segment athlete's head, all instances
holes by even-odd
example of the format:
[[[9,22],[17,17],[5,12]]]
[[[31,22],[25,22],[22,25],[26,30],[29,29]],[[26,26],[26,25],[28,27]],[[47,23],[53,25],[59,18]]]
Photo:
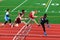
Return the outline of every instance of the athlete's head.
[[[35,13],[37,13],[37,10],[34,10]]]
[[[31,12],[35,14],[37,13],[37,10],[35,10],[33,11]]]
[[[10,11],[8,8],[6,11]]]
[[[22,10],[22,14],[26,13],[25,12],[25,10]]]
[[[25,10],[22,10],[23,13]]]
[[[45,19],[47,16],[47,14],[44,14]]]

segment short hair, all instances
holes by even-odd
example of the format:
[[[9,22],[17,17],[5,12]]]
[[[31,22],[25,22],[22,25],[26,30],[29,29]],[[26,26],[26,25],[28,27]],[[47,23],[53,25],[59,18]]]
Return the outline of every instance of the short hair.
[[[23,13],[25,10],[22,10]]]
[[[44,14],[44,16],[47,16],[47,14]]]
[[[22,14],[26,14],[25,13],[24,11],[26,10],[22,10]]]
[[[9,9],[6,10],[9,11]]]

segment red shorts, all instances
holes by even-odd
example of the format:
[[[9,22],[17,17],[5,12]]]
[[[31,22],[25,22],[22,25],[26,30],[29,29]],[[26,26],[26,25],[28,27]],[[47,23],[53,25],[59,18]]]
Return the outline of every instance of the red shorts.
[[[17,18],[15,22],[15,23],[19,23],[17,24],[21,23],[21,22],[20,18]]]
[[[34,17],[30,17],[30,19],[34,19]]]

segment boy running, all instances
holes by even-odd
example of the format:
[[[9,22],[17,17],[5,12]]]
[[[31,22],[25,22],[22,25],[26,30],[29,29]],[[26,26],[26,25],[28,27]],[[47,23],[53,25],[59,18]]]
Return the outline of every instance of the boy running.
[[[47,20],[46,17],[47,19],[47,14],[43,14],[45,15],[41,17],[41,22],[40,20],[44,33],[45,37],[47,34],[45,28],[45,24],[44,26],[45,22],[49,28],[50,27],[49,24],[48,18]]]
[[[31,11],[29,15],[30,20],[27,26],[28,26],[31,21],[32,21],[37,24],[38,24],[35,19],[37,16],[34,15],[38,12],[35,10],[33,11]]]
[[[21,14],[19,11],[18,14],[18,15],[15,20],[13,25],[10,27],[14,27],[15,23],[17,27],[18,25],[19,24],[23,21],[20,21],[24,19],[22,18],[24,15],[25,13],[23,9]],[[25,23],[25,22],[24,21],[24,23]]]
[[[9,13],[10,14],[9,12],[11,11],[8,9],[7,8],[6,13],[4,19],[5,17],[5,23],[3,24],[5,24],[9,21],[10,24],[8,25],[11,25],[11,21]]]

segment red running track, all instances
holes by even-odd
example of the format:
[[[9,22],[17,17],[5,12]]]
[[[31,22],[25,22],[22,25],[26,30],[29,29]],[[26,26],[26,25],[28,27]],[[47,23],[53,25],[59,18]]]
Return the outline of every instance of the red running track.
[[[45,29],[46,27],[47,36],[44,36],[42,27],[40,26],[38,26],[35,24],[30,25],[32,26],[31,30],[29,31],[28,36],[27,34],[24,38],[24,40],[60,40],[60,24],[53,24],[49,25],[52,27],[48,28],[46,25]],[[20,29],[21,31],[21,28],[26,24],[21,23],[20,25],[19,23],[19,27],[15,27],[11,28],[8,24],[2,27],[0,27],[0,40],[13,40],[13,39],[18,32]],[[1,26],[1,22],[0,24]],[[19,40],[20,40],[20,39],[19,38]]]

